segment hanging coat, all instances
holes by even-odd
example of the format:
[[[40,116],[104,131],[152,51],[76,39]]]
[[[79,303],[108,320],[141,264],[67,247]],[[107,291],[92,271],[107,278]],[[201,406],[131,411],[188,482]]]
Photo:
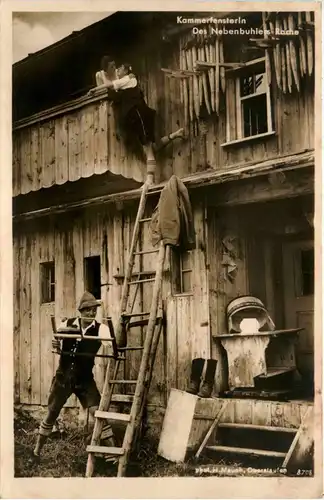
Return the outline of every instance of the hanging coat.
[[[155,247],[162,239],[165,245],[179,246],[183,250],[192,250],[195,246],[195,235],[191,205],[187,189],[181,180],[177,176],[173,175],[168,182],[162,191],[160,197],[159,202],[153,213],[152,219],[150,227],[152,243]]]

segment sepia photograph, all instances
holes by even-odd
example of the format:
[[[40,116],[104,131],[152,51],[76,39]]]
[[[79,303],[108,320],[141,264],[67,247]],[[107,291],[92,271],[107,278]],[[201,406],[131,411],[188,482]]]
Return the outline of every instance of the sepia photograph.
[[[315,158],[321,147],[315,124],[315,91],[319,78],[316,46],[321,27],[319,9],[280,2],[276,8],[205,10],[151,10],[72,11],[12,10],[12,146],[12,266],[13,300],[12,374],[13,478],[214,478],[271,478],[282,483],[293,479],[297,496],[300,482],[322,476],[321,389],[321,323],[315,323],[315,297],[320,291],[321,270],[315,267],[321,228],[317,225],[321,164]]]

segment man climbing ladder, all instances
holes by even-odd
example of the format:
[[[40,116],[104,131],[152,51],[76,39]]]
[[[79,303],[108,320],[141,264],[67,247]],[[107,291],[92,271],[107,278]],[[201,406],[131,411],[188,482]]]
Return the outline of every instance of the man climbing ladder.
[[[163,268],[166,252],[170,245],[184,244],[186,248],[192,248],[195,243],[193,221],[190,203],[187,191],[181,180],[173,176],[162,191],[159,204],[150,222],[156,221],[152,228],[152,241],[159,246],[155,279],[148,280],[131,280],[135,256],[144,253],[152,253],[152,250],[136,252],[136,248],[140,232],[140,224],[149,220],[143,218],[147,196],[151,180],[151,174],[148,166],[147,180],[143,187],[125,272],[120,309],[119,319],[116,326],[116,335],[119,352],[129,350],[124,327],[125,319],[140,315],[127,308],[131,284],[136,286],[146,281],[154,281],[150,311],[139,313],[143,316],[148,315],[147,327],[140,366],[134,394],[131,399],[132,403],[130,413],[124,414],[110,412],[109,408],[112,398],[113,391],[116,383],[129,383],[129,381],[118,380],[115,378],[118,372],[119,361],[117,361],[111,377],[111,370],[107,369],[99,410],[95,414],[96,419],[91,444],[87,449],[89,453],[86,472],[86,477],[91,477],[94,471],[95,455],[100,453],[106,456],[119,456],[118,477],[124,476],[130,455],[139,430],[153,370],[154,359],[162,323],[157,321],[162,284]],[[104,419],[127,422],[127,425],[122,446],[118,448],[99,445]],[[177,217],[173,215],[172,224],[161,224],[161,219],[167,213],[166,208],[174,207]],[[185,219],[185,231],[181,225]]]
[[[155,132],[156,111],[148,106],[145,100],[142,92],[138,85],[137,79],[132,72],[132,68],[128,63],[124,63],[117,69],[116,74],[117,78],[112,80],[110,79],[114,73],[112,68],[115,68],[115,62],[107,56],[102,59],[102,70],[96,74],[97,87],[95,87],[89,91],[90,95],[99,90],[105,88],[109,89],[109,97],[115,104],[118,110],[122,127],[127,134],[136,138],[142,146],[146,157],[147,165],[152,164],[153,170],[155,163],[155,154],[175,139],[179,138],[183,138],[184,129],[180,128],[176,131],[168,135],[158,139]]]

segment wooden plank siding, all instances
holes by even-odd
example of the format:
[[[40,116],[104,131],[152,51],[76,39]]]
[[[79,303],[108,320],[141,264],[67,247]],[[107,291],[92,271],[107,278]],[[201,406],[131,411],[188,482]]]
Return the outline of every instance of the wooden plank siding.
[[[164,265],[163,296],[166,324],[158,349],[149,396],[149,403],[164,408],[171,388],[186,390],[190,376],[191,361],[197,357],[218,359],[214,395],[227,388],[227,361],[224,349],[214,336],[227,331],[226,308],[228,302],[239,295],[252,294],[260,297],[267,305],[276,324],[280,326],[280,303],[274,301],[276,277],[274,272],[281,273],[278,264],[272,259],[281,253],[274,244],[270,253],[265,251],[270,237],[280,230],[283,235],[288,217],[279,214],[289,213],[287,202],[279,206],[235,208],[219,208],[211,206],[212,199],[206,192],[205,196],[196,194],[191,195],[196,237],[196,247],[193,251],[192,293],[174,294],[174,277],[169,258]],[[50,384],[58,359],[51,351],[51,329],[49,315],[55,311],[57,322],[64,316],[74,315],[85,286],[84,257],[100,256],[101,296],[103,303],[98,319],[111,314],[115,325],[118,318],[122,281],[138,205],[133,201],[71,212],[68,218],[54,217],[31,221],[15,226],[14,243],[15,267],[14,273],[15,315],[15,399],[27,404],[45,404]],[[56,286],[56,303],[40,304],[39,267],[41,263],[55,260]],[[138,292],[134,305],[134,312],[149,311],[152,294],[152,283],[145,283]],[[236,275],[232,281],[229,277],[224,262],[228,240],[235,248]],[[138,257],[134,271],[155,271],[156,254]],[[124,369],[128,380],[136,377],[140,361],[139,352],[132,352]],[[130,333],[129,344],[134,346],[142,344],[146,328],[136,327]],[[96,362],[95,375],[99,388],[102,388],[106,362],[98,358]],[[149,250],[151,245],[148,225],[144,224],[138,250]],[[145,216],[151,214],[157,200],[150,199]],[[279,417],[275,411],[269,417],[271,421]],[[71,398],[67,405],[76,405],[76,398]],[[291,200],[291,211],[299,201]],[[130,303],[133,297],[135,287],[131,288]]]
[[[68,113],[59,114],[50,119],[27,125],[14,131],[13,136],[13,195],[26,194],[32,191],[50,187],[55,184],[59,185],[109,171],[114,174],[133,179],[139,182],[144,182],[145,165],[142,159],[128,153],[121,133],[115,122],[114,112],[110,103],[106,99],[101,101],[87,104]]]
[[[209,298],[211,333],[212,336],[227,332],[226,311],[226,307],[229,301],[240,295],[244,295],[249,293],[249,282],[247,262],[248,252],[247,244],[248,240],[244,225],[240,219],[238,211],[215,210],[209,207],[207,220],[208,222],[208,253],[209,275]],[[216,388],[217,392],[226,389],[227,379],[227,358],[224,350],[218,340],[213,338],[212,343],[212,357],[218,360],[216,375]],[[227,273],[227,268],[224,261],[226,254],[224,243],[226,243],[227,238],[230,238],[235,248],[236,258],[233,258],[233,263],[237,266],[235,279],[231,280]]]
[[[94,98],[84,97],[68,103],[56,113],[52,110],[48,117],[43,113],[38,121],[35,116],[14,125],[13,140],[13,175],[14,195],[23,194],[56,184],[63,184],[68,180],[73,181],[109,171],[114,174],[143,183],[145,172],[145,162],[139,146],[130,145],[116,120],[113,107],[103,94]],[[303,85],[300,92],[283,94],[277,87],[273,77],[271,87],[275,135],[226,146],[226,128],[230,133],[234,120],[226,124],[226,108],[232,108],[233,116],[236,112],[233,85],[228,77],[226,96],[219,115],[210,115],[207,120],[207,135],[195,137],[190,133],[184,141],[176,140],[157,154],[157,182],[168,180],[173,173],[181,177],[210,168],[219,169],[240,163],[261,161],[300,152],[314,148],[314,92],[310,86]],[[147,103],[157,111],[156,136],[163,136],[183,125],[183,107],[181,102],[180,79],[169,78],[161,71],[161,67],[179,68],[179,46],[175,42],[171,47],[143,57],[142,50],[140,58],[135,47],[130,49],[128,56],[138,70],[140,86],[144,89]],[[297,121],[301,127],[294,126]]]
[[[109,208],[93,209],[73,213],[68,219],[54,218],[43,219],[42,224],[34,222],[18,227],[15,236],[15,255],[20,257],[20,269],[15,265],[15,312],[16,390],[17,400],[29,404],[46,404],[50,385],[59,357],[51,353],[51,335],[50,314],[54,314],[58,323],[62,317],[74,315],[84,289],[84,257],[99,255],[101,262],[101,295],[103,306],[99,312],[98,320],[110,314],[116,324],[123,274],[137,209],[137,202],[122,207],[109,206]],[[205,241],[204,216],[203,203],[197,202],[194,207],[197,247],[193,252],[193,294],[171,295],[171,277],[169,257],[165,263],[163,289],[166,317],[166,328],[162,333],[156,357],[149,397],[150,404],[161,407],[165,407],[169,390],[173,387],[185,389],[189,381],[191,362],[194,357],[210,357],[210,343]],[[40,303],[40,263],[55,261],[55,303]],[[138,292],[134,305],[134,312],[150,310],[153,283],[145,283]],[[137,257],[136,271],[155,271],[156,254]],[[132,352],[126,367],[127,379],[136,378],[140,362],[140,353]],[[131,330],[129,344],[134,346],[143,344],[146,328],[138,327]],[[107,361],[98,358],[95,365],[95,378],[101,391]],[[139,249],[144,250],[151,249],[148,224],[144,224]],[[76,397],[71,397],[65,406],[76,406]],[[154,202],[150,200],[146,215],[150,215]],[[130,300],[134,297],[132,289]]]

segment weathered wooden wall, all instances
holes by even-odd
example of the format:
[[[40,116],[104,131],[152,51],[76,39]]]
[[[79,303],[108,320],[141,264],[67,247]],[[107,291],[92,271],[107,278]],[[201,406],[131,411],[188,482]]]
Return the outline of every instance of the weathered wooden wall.
[[[83,99],[78,105],[74,104],[70,109],[65,106],[59,114],[55,113],[50,119],[37,120],[29,125],[13,130],[13,195],[24,194],[55,185],[61,185],[68,181],[73,181],[110,171],[111,173],[134,179],[139,182],[143,181],[145,172],[141,160],[133,153],[126,152],[125,145],[116,122],[112,106],[106,99],[96,100]]]
[[[209,315],[208,286],[206,237],[205,205],[203,200],[194,204],[195,208],[194,220],[196,235],[196,248],[193,253],[192,293],[169,295],[166,300],[167,322],[167,340],[168,344],[167,351],[169,355],[167,359],[167,383],[168,393],[171,388],[186,389],[190,379],[191,362],[194,358],[201,357],[208,359],[211,353]]]
[[[227,377],[227,363],[226,354],[219,341],[213,337],[227,332],[226,307],[231,300],[240,295],[250,294],[260,298],[264,303],[277,328],[283,328],[287,327],[283,309],[284,298],[283,293],[285,270],[282,264],[282,245],[291,238],[312,239],[312,233],[308,223],[302,213],[302,207],[307,207],[307,201],[301,198],[286,200],[265,204],[257,204],[244,207],[218,208],[212,207],[213,201],[211,197],[207,197],[208,211],[208,233],[207,237],[208,247],[209,281],[208,279],[211,334],[212,338],[212,357],[219,360],[216,373],[216,391],[226,389]],[[225,248],[232,248],[235,256],[231,261],[237,268],[236,275],[232,281],[227,272],[228,253]]]
[[[44,122],[34,118],[34,123],[28,125],[28,119],[13,134],[13,192],[14,196],[54,185],[76,180],[109,171],[142,182],[145,169],[143,158],[125,145],[121,132],[116,125],[111,106],[105,99],[95,101],[83,98],[62,107],[59,115],[54,116],[52,110],[39,115],[44,117]],[[209,168],[217,169],[249,161],[261,161],[314,148],[314,92],[310,86],[303,85],[300,92],[285,95],[277,89],[274,74],[272,80],[272,97],[275,135],[224,146],[226,139],[226,108],[221,109],[219,116],[209,115],[207,135],[194,137],[190,134],[184,142],[177,140],[158,154],[158,181],[167,180],[174,173],[180,177]],[[183,109],[180,98],[180,80],[166,77],[160,67],[179,69],[179,52],[177,40],[170,47],[157,46],[156,51],[145,55],[135,44],[124,56],[132,62],[149,105],[157,110],[157,135],[163,136],[183,125]],[[234,99],[232,86],[227,84],[227,100],[231,103]]]
[[[209,294],[211,334],[216,335],[227,331],[226,316],[226,307],[229,301],[239,295],[248,294],[247,259],[246,235],[240,223],[239,213],[235,211],[229,214],[225,211],[217,211],[213,208],[209,208],[208,213],[208,244],[209,266]],[[227,381],[227,361],[225,352],[219,341],[213,339],[212,346],[213,358],[217,359],[218,363],[216,373],[216,381],[217,391],[225,389]],[[233,245],[236,256],[231,259],[236,267],[236,274],[232,282],[229,276],[228,277],[226,264],[227,254],[224,243],[228,246]]]
[[[74,314],[85,287],[83,262],[85,257],[99,255],[101,259],[101,289],[103,304],[99,314],[112,316],[114,323],[117,318],[123,275],[137,210],[137,203],[117,207],[110,205],[108,209],[97,210],[93,209],[79,213],[75,212],[68,217],[48,218],[42,222],[31,222],[22,226],[15,226],[14,247],[14,302],[15,330],[14,334],[15,356],[15,400],[26,404],[45,405],[52,376],[57,364],[57,356],[51,353],[51,343],[52,337],[50,315],[54,313],[57,319]],[[209,320],[206,262],[204,208],[201,203],[196,203],[194,212],[197,242],[197,248],[194,252],[193,291],[191,295],[171,296],[170,260],[165,263],[163,292],[166,308],[167,327],[161,338],[155,363],[149,399],[150,404],[164,407],[167,401],[167,392],[172,387],[184,388],[188,385],[192,357],[198,356],[209,357],[210,349]],[[56,282],[55,303],[40,304],[40,263],[55,260],[55,276]],[[153,283],[145,283],[139,291],[135,301],[134,312],[150,311]],[[141,355],[136,351],[131,353],[124,374],[128,380],[136,377]],[[155,272],[156,254],[142,256],[142,262],[137,262],[133,271],[143,270]],[[95,375],[100,391],[103,385],[106,361],[97,357]],[[145,329],[139,327],[131,330],[129,344],[135,346],[142,345]],[[150,249],[148,226],[143,229],[140,249]],[[147,205],[147,215],[151,214],[154,200]],[[72,396],[67,406],[74,406],[77,400]],[[131,287],[130,303],[133,299],[134,287]]]

